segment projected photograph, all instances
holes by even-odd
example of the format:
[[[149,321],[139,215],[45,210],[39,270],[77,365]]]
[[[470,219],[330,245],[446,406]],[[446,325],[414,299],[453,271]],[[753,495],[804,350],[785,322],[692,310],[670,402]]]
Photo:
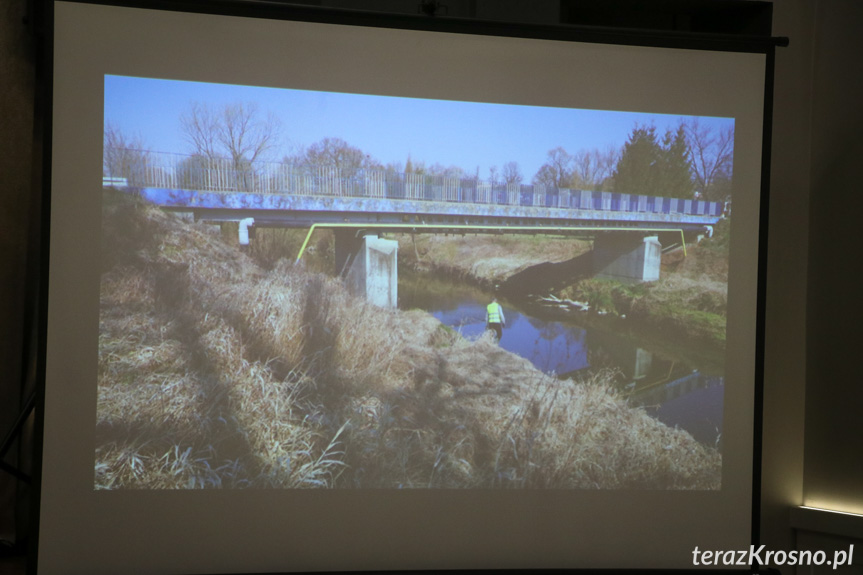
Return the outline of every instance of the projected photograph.
[[[98,392],[94,489],[329,488],[720,490],[722,473],[726,324],[735,121],[728,118],[544,107],[268,88],[105,75]]]

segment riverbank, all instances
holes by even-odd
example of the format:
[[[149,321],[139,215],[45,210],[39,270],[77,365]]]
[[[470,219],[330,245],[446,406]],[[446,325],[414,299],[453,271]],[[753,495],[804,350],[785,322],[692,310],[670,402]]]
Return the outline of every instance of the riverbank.
[[[661,278],[657,282],[629,285],[610,280],[591,279],[589,270],[591,243],[583,240],[548,238],[541,236],[488,236],[452,237],[426,236],[413,239],[409,236],[400,236],[400,264],[421,273],[444,274],[490,290],[497,289],[505,291],[509,297],[534,304],[546,302],[564,314],[584,311],[590,314],[610,315],[651,326],[668,336],[696,340],[720,347],[725,345],[728,263],[728,222],[724,220],[716,227],[716,237],[688,247],[686,257],[680,249],[663,255]],[[553,300],[574,302],[569,307]]]
[[[282,261],[266,272],[222,239],[217,227],[185,223],[150,206],[110,196],[104,204],[95,481],[97,488],[370,487],[469,487],[719,489],[723,457],[682,431],[665,426],[616,395],[604,373],[582,382],[556,380],[535,369],[528,361],[501,349],[486,336],[468,342],[424,312],[380,309],[348,295],[338,281]]]

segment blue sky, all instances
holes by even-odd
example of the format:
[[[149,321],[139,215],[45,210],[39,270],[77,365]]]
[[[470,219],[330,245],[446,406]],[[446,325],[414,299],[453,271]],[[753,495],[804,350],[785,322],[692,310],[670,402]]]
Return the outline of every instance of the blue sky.
[[[179,118],[194,101],[217,109],[227,104],[255,102],[264,116],[270,111],[282,121],[280,147],[269,155],[274,160],[327,137],[340,138],[385,164],[392,162],[404,164],[409,154],[413,161],[462,167],[469,174],[479,168],[482,179],[488,177],[488,169],[512,161],[517,161],[527,182],[546,160],[548,150],[561,146],[572,154],[582,149],[622,146],[635,124],[654,124],[660,135],[677,125],[682,116],[464,102],[268,88],[116,76],[105,76],[105,122],[118,128],[128,137],[139,137],[150,151],[191,153],[190,145],[183,139]],[[733,119],[701,117],[701,122],[717,129],[733,125]]]

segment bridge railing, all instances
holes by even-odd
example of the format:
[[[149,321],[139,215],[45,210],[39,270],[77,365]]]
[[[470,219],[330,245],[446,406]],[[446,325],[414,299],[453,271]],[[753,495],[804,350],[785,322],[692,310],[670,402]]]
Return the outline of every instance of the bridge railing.
[[[394,199],[522,206],[624,212],[672,213],[717,216],[723,213],[724,203],[597,191],[573,190],[540,185],[511,184],[417,173],[400,173],[388,170],[354,169],[350,170],[324,166],[299,166],[283,163],[210,158],[200,155],[187,155],[120,148],[107,148],[104,153],[103,177],[108,178],[125,178],[129,186],[193,190],[207,192],[250,192],[266,194]]]

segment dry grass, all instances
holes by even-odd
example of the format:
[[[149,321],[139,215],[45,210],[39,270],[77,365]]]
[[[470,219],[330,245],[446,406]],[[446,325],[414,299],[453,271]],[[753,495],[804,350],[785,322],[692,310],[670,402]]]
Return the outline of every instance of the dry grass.
[[[266,270],[271,270],[280,264],[282,260],[295,261],[308,232],[308,229],[274,228],[253,227],[251,233],[253,237],[248,254],[259,266]],[[332,231],[318,230],[305,250],[303,259],[307,267],[316,271],[331,270],[334,264],[334,240]],[[238,245],[238,222],[221,222],[219,226],[221,236],[227,245]]]
[[[452,348],[435,352],[433,362],[425,361],[426,370],[416,374],[414,388],[402,391],[386,411],[399,416],[398,425],[403,435],[424,439],[416,442],[414,460],[421,462],[410,485],[554,488],[717,488],[721,461],[718,454],[695,443],[688,434],[664,426],[637,409],[631,408],[610,388],[611,374],[602,374],[587,382],[560,381],[536,371],[526,360],[506,352],[486,336],[475,342],[458,341]],[[428,351],[414,350],[417,355]]]
[[[560,381],[541,374],[526,361],[501,349],[487,337],[468,342],[423,312],[386,311],[349,296],[339,282],[281,261],[267,273],[223,242],[217,228],[183,223],[154,208],[132,202],[110,201],[105,204],[100,328],[98,413],[95,482],[98,488],[362,487],[654,488],[718,489],[722,456],[694,441],[687,433],[668,428],[621,400],[601,378],[587,382]]]
[[[725,317],[727,304],[727,283],[704,276],[696,278],[674,275],[670,275],[651,286],[650,292],[655,301],[665,301],[684,308],[717,314]]]

